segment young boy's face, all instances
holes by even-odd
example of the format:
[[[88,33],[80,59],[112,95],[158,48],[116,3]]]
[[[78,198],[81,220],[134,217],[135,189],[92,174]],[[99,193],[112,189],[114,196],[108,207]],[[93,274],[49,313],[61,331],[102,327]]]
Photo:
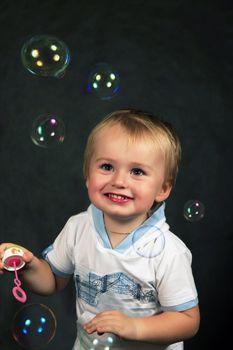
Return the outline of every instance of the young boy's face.
[[[90,200],[95,206],[103,211],[105,215],[114,220],[130,219],[139,222],[143,222],[146,218],[148,212],[155,202],[160,202],[166,199],[170,193],[171,187],[168,183],[164,183],[165,163],[163,153],[157,148],[153,144],[150,140],[140,139],[134,143],[129,143],[127,134],[119,125],[112,127],[107,127],[98,134],[95,141],[94,153],[90,163],[89,174],[86,183]]]

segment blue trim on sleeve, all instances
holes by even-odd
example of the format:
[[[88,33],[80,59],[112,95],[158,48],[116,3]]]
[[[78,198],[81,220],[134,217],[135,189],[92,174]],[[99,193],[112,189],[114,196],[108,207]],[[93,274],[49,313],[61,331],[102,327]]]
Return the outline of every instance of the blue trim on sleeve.
[[[198,305],[198,298],[196,298],[192,300],[185,303],[180,304],[172,306],[167,307],[161,306],[162,310],[165,311],[184,311],[192,308]]]
[[[42,255],[43,259],[47,261],[50,266],[51,269],[54,274],[60,277],[67,278],[69,278],[72,274],[65,273],[58,270],[50,261],[48,257],[48,253],[54,249],[53,245],[51,245],[49,246],[43,250]]]
[[[46,259],[47,258],[47,254],[54,249],[53,245],[51,245],[49,246],[42,251],[42,255],[43,259]]]

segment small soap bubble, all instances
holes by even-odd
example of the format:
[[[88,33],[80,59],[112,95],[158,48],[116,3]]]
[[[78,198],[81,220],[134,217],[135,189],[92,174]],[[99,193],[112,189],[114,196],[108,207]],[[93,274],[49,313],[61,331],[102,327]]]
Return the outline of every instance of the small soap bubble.
[[[103,100],[107,100],[112,98],[119,90],[120,86],[120,80],[118,72],[110,65],[106,63],[97,63],[90,72],[88,78],[87,91],[92,94]]]
[[[18,344],[23,347],[27,349],[38,349],[46,346],[54,337],[56,330],[57,322],[54,313],[46,306],[42,304],[29,304],[22,307],[15,315],[13,321],[12,327],[12,331],[13,337]]]
[[[33,37],[24,44],[21,50],[21,56],[22,62],[25,68],[30,72],[37,75],[43,76],[47,76],[60,78],[64,76],[67,67],[70,61],[70,55],[69,50],[65,43],[55,37],[46,35],[39,35]]]
[[[110,350],[112,349],[116,342],[117,337],[113,334],[109,333],[104,333],[101,335],[96,335],[96,333],[90,334],[87,333],[83,330],[79,330],[79,336],[81,348],[81,350]],[[118,341],[119,343],[119,339],[118,337]]]
[[[193,222],[201,220],[204,217],[205,213],[205,207],[203,203],[197,200],[190,200],[186,202],[183,209],[183,214],[186,220]]]
[[[65,136],[65,126],[62,120],[54,115],[52,114],[44,114],[40,116],[33,122],[31,133],[31,138],[34,144],[41,147],[48,148],[56,146],[64,142]]]
[[[153,258],[157,256],[163,251],[165,243],[165,240],[163,232],[156,226],[152,225],[145,225],[141,228],[139,228],[135,230],[132,237],[133,247],[136,253],[142,257],[147,258]]]

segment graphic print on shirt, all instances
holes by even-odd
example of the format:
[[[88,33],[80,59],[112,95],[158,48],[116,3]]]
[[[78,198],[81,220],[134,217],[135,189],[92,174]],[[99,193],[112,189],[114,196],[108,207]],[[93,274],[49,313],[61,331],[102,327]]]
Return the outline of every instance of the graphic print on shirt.
[[[76,285],[77,297],[81,299],[90,305],[96,307],[98,304],[99,298],[105,293],[111,292],[118,295],[127,295],[131,299],[137,300],[143,303],[153,303],[157,301],[155,296],[156,292],[151,289],[143,289],[142,286],[131,277],[124,273],[118,272],[110,274],[102,275],[102,276],[95,273],[89,271],[85,273],[85,269],[81,272],[79,268],[79,274],[75,274],[75,281]]]

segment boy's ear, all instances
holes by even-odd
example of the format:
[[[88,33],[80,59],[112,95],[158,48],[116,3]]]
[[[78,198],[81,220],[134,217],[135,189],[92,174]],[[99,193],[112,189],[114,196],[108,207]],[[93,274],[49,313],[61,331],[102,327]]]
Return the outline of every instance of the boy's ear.
[[[158,203],[163,201],[167,199],[170,194],[171,190],[172,190],[172,186],[170,181],[166,181],[168,182],[164,183],[162,187],[160,192],[155,196],[155,202]]]
[[[86,186],[88,189],[88,182],[89,184],[88,177],[85,181]]]

